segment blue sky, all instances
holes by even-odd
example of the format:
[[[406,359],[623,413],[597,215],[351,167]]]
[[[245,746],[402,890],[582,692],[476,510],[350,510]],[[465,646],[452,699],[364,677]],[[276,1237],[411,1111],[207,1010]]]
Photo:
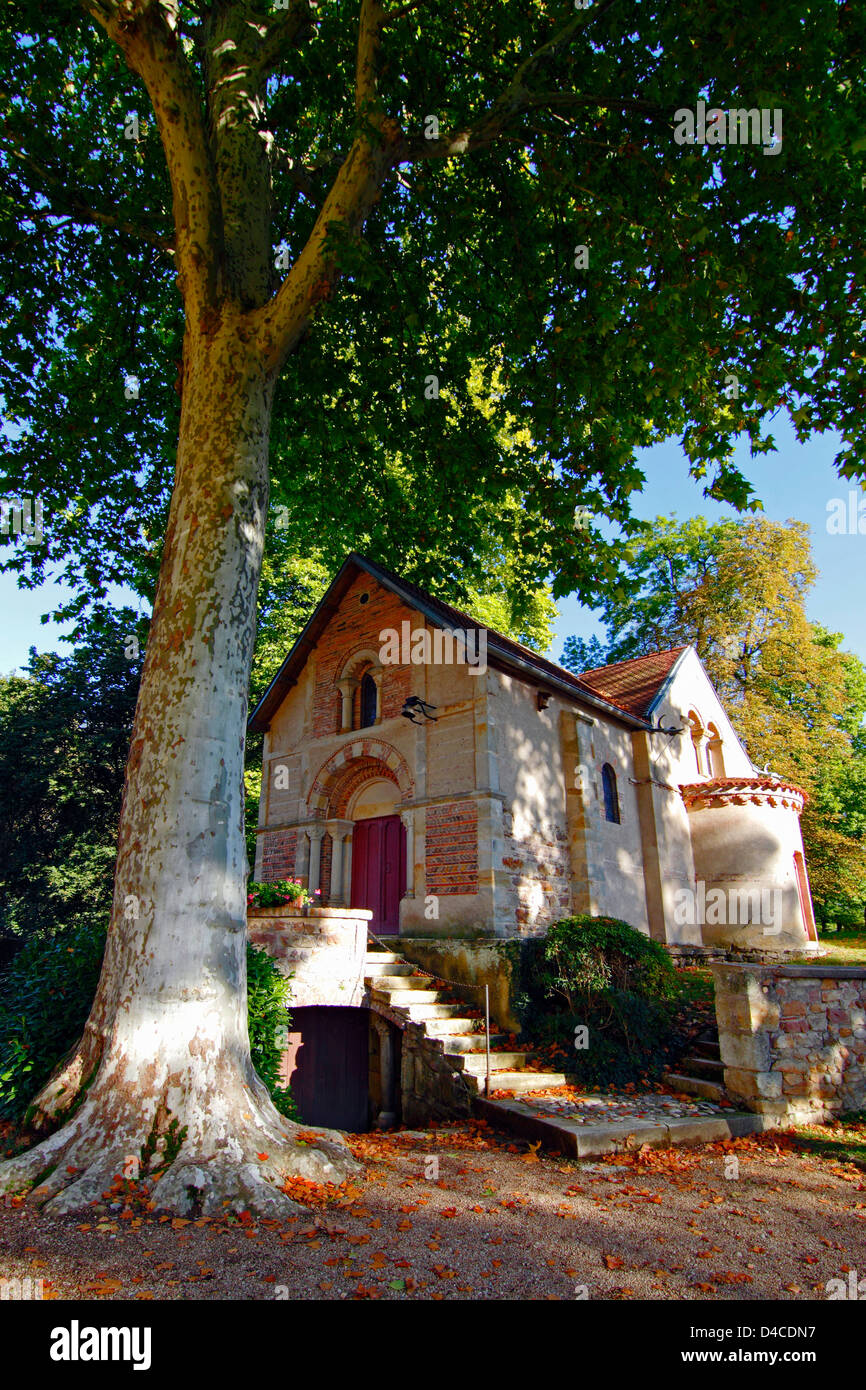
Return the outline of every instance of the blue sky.
[[[794,517],[810,525],[813,555],[821,574],[806,605],[809,616],[845,636],[843,646],[866,662],[866,534],[830,534],[827,529],[828,503],[835,498],[847,499],[854,485],[839,478],[831,464],[839,442],[831,433],[800,445],[781,418],[775,434],[778,453],[751,459],[745,446],[736,460],[754,486],[768,517],[781,521]],[[29,648],[69,650],[59,639],[62,629],[52,623],[41,625],[40,616],[56,607],[69,593],[54,583],[32,592],[19,590],[12,575],[0,574],[0,673],[20,668],[27,659]],[[737,515],[733,508],[704,499],[701,484],[689,477],[685,457],[675,441],[642,452],[638,462],[648,478],[643,492],[632,499],[636,515],[646,519],[674,512],[680,520],[700,513],[714,520]],[[580,636],[604,635],[593,611],[572,598],[562,600],[551,655],[558,660],[565,637],[573,633]],[[112,603],[130,602],[138,608],[137,599],[116,589],[109,595]]]
[[[799,445],[788,423],[780,418],[773,432],[778,452],[751,458],[746,444],[738,453],[735,461],[752,484],[768,518],[783,522],[793,517],[809,524],[813,558],[820,574],[807,602],[807,616],[844,635],[843,647],[866,661],[866,534],[830,534],[827,528],[829,503],[833,499],[847,499],[850,491],[857,490],[857,502],[864,497],[855,484],[838,476],[832,462],[839,445],[838,436],[828,433]],[[701,483],[689,477],[687,460],[675,440],[642,452],[637,461],[647,478],[643,493],[633,495],[633,512],[643,520],[675,513],[679,520],[702,514],[713,521],[740,516],[732,507],[704,498]],[[571,597],[559,602],[560,614],[550,655],[559,660],[564,639],[572,633],[581,637],[606,636],[594,612]]]

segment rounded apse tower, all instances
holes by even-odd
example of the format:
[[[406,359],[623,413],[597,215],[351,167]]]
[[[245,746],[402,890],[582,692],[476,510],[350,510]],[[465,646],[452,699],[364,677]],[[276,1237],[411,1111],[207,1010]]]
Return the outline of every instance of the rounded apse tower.
[[[772,777],[758,775],[746,777],[719,777],[679,786],[688,812],[696,879],[692,905],[694,923],[700,927],[704,945],[775,956],[818,952],[818,944],[798,817],[808,797],[800,787]]]

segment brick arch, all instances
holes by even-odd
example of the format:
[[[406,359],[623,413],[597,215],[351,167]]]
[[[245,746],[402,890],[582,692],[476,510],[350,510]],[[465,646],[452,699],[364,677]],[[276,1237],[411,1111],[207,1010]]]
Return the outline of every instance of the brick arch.
[[[375,779],[388,779],[399,789],[399,782],[393,770],[382,759],[370,758],[363,758],[352,763],[342,777],[338,777],[329,798],[327,815],[331,817],[345,818],[347,808],[353,794],[366,783]]]
[[[342,666],[338,668],[337,680],[355,677],[361,667],[368,667],[373,670],[382,671],[382,663],[377,652],[366,643],[355,647],[343,659]]]
[[[414,785],[407,763],[394,747],[377,738],[359,738],[330,757],[322,766],[313,781],[307,800],[313,817],[319,819],[342,815],[352,793],[364,782],[376,777],[385,777],[396,784],[404,801],[410,798]]]

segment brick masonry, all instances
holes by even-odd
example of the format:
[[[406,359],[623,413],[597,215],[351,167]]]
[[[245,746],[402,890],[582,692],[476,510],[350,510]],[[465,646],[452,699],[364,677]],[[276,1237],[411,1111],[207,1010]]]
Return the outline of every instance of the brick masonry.
[[[478,889],[478,832],[476,803],[469,801],[461,801],[429,807],[427,813],[426,836],[426,859],[427,893],[438,896],[476,893]]]
[[[336,785],[332,791],[329,806],[329,815],[340,818],[345,818],[349,802],[355,791],[373,778],[379,778],[392,781],[399,787],[398,780],[391,768],[380,758],[367,756],[352,762],[348,772]]]
[[[725,1085],[732,1098],[779,1124],[824,1118],[866,1106],[866,969],[793,965],[713,964],[722,1061],[725,1065]]]
[[[335,684],[353,654],[368,651],[379,652],[380,632],[388,628],[400,629],[401,622],[409,618],[416,625],[423,620],[387,590],[363,574],[350,587],[317,644],[316,682],[312,714],[312,738],[318,738],[339,733],[341,725],[341,695]],[[412,666],[388,666],[383,668],[381,692],[381,720],[399,715],[406,697],[411,693]],[[360,676],[370,663],[361,663],[354,674]],[[361,606],[360,599],[363,593],[369,594],[368,602]]]
[[[295,874],[297,843],[297,832],[293,830],[271,832],[264,836],[262,867],[262,882],[270,882],[293,878]]]

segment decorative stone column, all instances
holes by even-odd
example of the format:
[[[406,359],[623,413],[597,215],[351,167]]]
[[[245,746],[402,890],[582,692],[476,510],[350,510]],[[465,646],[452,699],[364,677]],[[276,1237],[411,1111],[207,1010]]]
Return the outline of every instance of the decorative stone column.
[[[344,841],[351,836],[353,825],[352,821],[337,820],[327,822],[326,827],[331,836],[332,846],[330,895],[330,905],[335,906],[344,905],[346,876],[345,871]]]
[[[406,830],[406,874],[405,891],[403,896],[411,898],[415,897],[415,873],[414,850],[415,839],[414,816],[414,809],[400,811],[402,822]]]
[[[310,852],[308,886],[308,891],[312,896],[320,886],[321,847],[325,829],[324,825],[309,826],[307,832],[310,843]]]
[[[352,727],[352,712],[354,691],[358,688],[359,682],[356,678],[346,677],[337,682],[342,697],[341,732],[350,731]]]
[[[301,825],[299,829],[296,852],[296,860],[295,877],[300,879],[303,884],[308,877],[310,857],[310,842],[308,835],[307,827]]]
[[[352,873],[352,857],[353,829],[352,825],[346,836],[343,847],[343,875],[344,895],[347,905],[351,902]]]
[[[397,1081],[394,1052],[394,1041],[391,1028],[386,1021],[373,1014],[371,1018],[379,1041],[379,1081],[380,1109],[375,1121],[377,1128],[388,1129],[397,1123],[397,1116],[395,1090]]]

